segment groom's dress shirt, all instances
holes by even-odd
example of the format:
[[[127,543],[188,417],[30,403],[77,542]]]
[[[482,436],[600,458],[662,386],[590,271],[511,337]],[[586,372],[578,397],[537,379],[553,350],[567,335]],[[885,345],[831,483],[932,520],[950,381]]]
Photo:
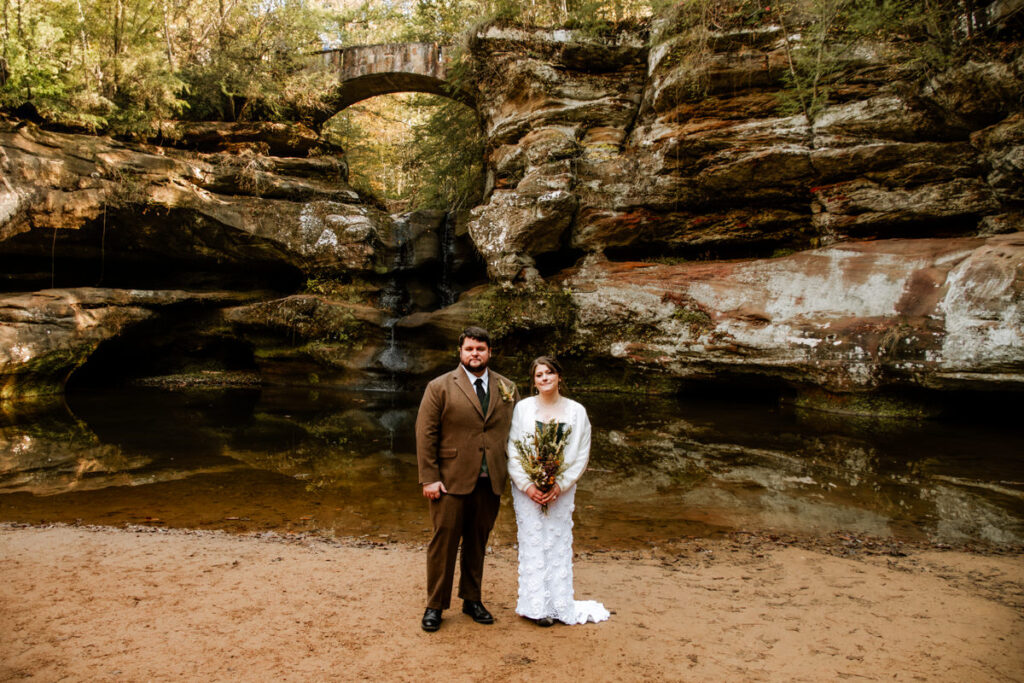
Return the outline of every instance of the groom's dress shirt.
[[[483,379],[483,388],[485,393],[489,393],[489,380],[490,372],[486,368],[482,375],[478,376],[474,374],[464,365],[460,365],[469,380],[471,385],[475,387],[476,379]]]

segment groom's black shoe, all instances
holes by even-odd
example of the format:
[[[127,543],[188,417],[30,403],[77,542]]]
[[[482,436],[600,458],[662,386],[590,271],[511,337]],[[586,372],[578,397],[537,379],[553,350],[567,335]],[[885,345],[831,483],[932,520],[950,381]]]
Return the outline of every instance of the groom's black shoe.
[[[462,611],[473,618],[477,623],[486,624],[493,624],[494,618],[483,605],[480,601],[464,600]]]
[[[442,619],[442,610],[427,607],[422,618],[421,625],[423,630],[429,632],[437,631],[440,627]]]

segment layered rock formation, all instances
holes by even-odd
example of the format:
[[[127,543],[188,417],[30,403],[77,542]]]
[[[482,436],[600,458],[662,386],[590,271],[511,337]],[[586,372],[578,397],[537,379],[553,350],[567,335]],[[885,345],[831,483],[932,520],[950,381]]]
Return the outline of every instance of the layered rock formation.
[[[246,368],[260,371],[265,381],[302,382],[325,380],[365,386],[387,382],[394,371],[379,359],[390,338],[384,322],[404,312],[436,307],[441,295],[433,280],[441,269],[441,233],[449,223],[439,211],[393,217],[348,186],[343,156],[283,156],[310,153],[319,138],[301,127],[206,124],[175,127],[171,147],[121,143],[102,137],[60,134],[8,121],[0,131],[0,263],[3,271],[0,298],[0,398],[22,398],[60,392],[65,381],[103,345],[110,362],[135,365],[113,373],[168,372],[218,364],[210,356],[247,357]],[[470,259],[465,239],[452,235],[448,267],[455,271]],[[176,355],[181,367],[149,361],[147,356]]]
[[[1024,385],[1024,242],[1020,206],[1023,181],[1020,102],[1024,89],[1024,59],[963,65],[925,83],[911,82],[901,64],[903,47],[893,44],[851,52],[830,103],[814,118],[778,115],[788,40],[779,26],[717,31],[691,25],[682,13],[659,26],[647,50],[641,36],[626,33],[610,43],[559,32],[486,28],[473,45],[483,74],[478,98],[490,138],[489,163],[495,189],[468,226],[494,280],[506,287],[538,288],[541,274],[569,289],[574,316],[571,333],[551,336],[548,345],[580,360],[582,367],[624,367],[648,381],[754,374],[836,392],[857,392],[891,386],[942,388],[1019,388]],[[586,266],[551,277],[551,264],[565,266],[584,255]],[[550,316],[538,309],[539,333]],[[1014,233],[984,241],[979,236]],[[530,337],[523,322],[518,338]]]
[[[813,117],[780,114],[788,36],[778,26],[711,30],[680,15],[658,21],[651,33],[629,28],[601,39],[570,32],[488,25],[471,40],[475,99],[487,136],[488,196],[458,227],[438,213],[394,218],[347,186],[345,161],[307,130],[257,130],[215,125],[181,127],[166,147],[132,145],[8,124],[0,132],[0,256],[8,292],[101,283],[108,288],[240,292],[243,301],[195,300],[190,323],[151,350],[171,353],[197,338],[197,350],[233,347],[266,382],[386,387],[414,384],[453,362],[452,342],[463,325],[481,321],[494,328],[512,373],[533,352],[555,352],[593,388],[673,391],[689,379],[755,378],[844,396],[901,387],[936,389],[1018,389],[1024,385],[1024,242],[1021,208],[1024,202],[1024,59],[1008,44],[1001,60],[969,62],[922,83],[908,77],[900,44],[865,46],[845,58],[828,104]],[[69,362],[31,371],[12,351],[0,363],[9,395],[25,394],[29,375],[50,392],[104,340],[108,349],[142,344],[161,306],[115,301],[119,322],[85,333],[71,313],[61,317]],[[8,295],[3,333],[11,349],[34,338],[14,312],[43,305],[30,297],[76,297],[74,292]],[[462,268],[458,290],[480,283],[473,252],[481,256],[491,280],[446,306],[440,275]],[[470,237],[450,250],[442,231]]]

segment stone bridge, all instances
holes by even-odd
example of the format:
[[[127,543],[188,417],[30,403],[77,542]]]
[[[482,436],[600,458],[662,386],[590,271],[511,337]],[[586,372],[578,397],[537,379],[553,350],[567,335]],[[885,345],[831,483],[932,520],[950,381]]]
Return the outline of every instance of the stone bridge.
[[[431,43],[405,43],[347,47],[334,50],[327,50],[320,53],[338,70],[340,86],[335,100],[338,111],[364,99],[379,95],[400,92],[425,92],[450,97],[475,108],[475,101],[469,93],[451,88],[447,81],[450,47]]]

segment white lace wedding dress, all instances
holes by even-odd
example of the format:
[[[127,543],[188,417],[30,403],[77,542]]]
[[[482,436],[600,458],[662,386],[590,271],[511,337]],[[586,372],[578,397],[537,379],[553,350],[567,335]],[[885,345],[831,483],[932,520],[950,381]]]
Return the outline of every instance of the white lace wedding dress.
[[[590,424],[583,406],[571,400],[565,422],[572,428],[565,453],[566,470],[558,479],[562,492],[554,502],[549,505],[546,513],[523,492],[530,482],[515,458],[514,441],[534,430],[536,410],[535,398],[528,398],[517,404],[509,439],[509,473],[513,480],[512,492],[518,530],[519,580],[516,613],[532,619],[554,618],[566,624],[582,624],[589,621],[598,622],[608,619],[611,613],[597,601],[576,601],[574,597],[572,554],[574,501],[577,481],[585,469],[589,458],[590,438]]]
[[[601,603],[594,601],[578,601],[574,599],[572,552],[572,518],[576,488],[574,484],[550,504],[546,516],[541,508],[516,487],[512,489],[518,532],[519,581],[516,613],[532,619],[552,617],[566,624],[582,624],[589,621],[598,622],[608,619],[610,615]]]

